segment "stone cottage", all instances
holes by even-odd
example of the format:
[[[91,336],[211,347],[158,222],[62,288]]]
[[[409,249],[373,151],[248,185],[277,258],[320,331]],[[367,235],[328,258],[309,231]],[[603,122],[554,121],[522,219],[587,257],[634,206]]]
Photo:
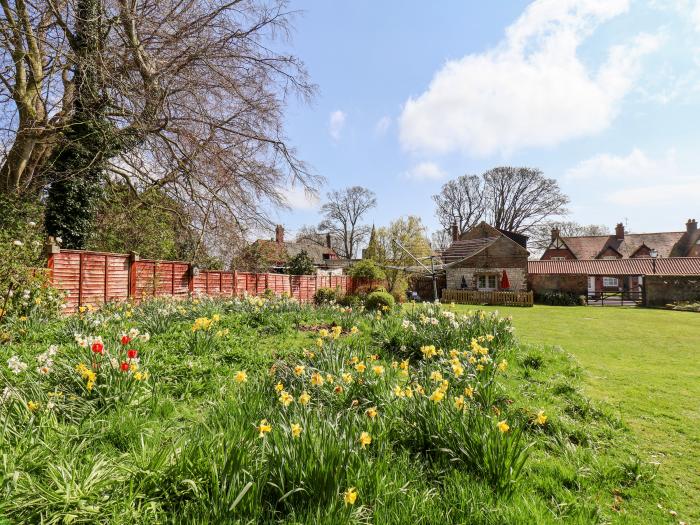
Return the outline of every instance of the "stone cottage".
[[[446,285],[448,289],[457,289],[491,291],[507,290],[514,291],[527,291],[527,267],[528,263],[527,236],[495,228],[485,222],[482,222],[459,236],[457,226],[453,225],[453,242],[443,254],[446,276]]]

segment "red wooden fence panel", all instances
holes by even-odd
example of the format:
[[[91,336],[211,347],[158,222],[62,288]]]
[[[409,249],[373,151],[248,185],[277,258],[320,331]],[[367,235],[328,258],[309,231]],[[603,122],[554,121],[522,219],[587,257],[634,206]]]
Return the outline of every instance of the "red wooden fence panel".
[[[72,312],[82,305],[99,305],[107,302],[131,299],[136,301],[153,296],[170,296],[183,299],[191,294],[219,296],[263,295],[268,289],[279,295],[285,293],[302,302],[312,301],[317,290],[323,287],[337,289],[344,293],[353,293],[359,286],[370,284],[362,280],[354,280],[347,276],[323,276],[315,275],[293,276],[282,274],[236,272],[212,270],[201,271],[196,276],[191,273],[189,263],[178,261],[141,260],[137,257],[124,254],[70,250],[61,250],[50,254],[48,264],[53,285],[66,293],[66,312]]]

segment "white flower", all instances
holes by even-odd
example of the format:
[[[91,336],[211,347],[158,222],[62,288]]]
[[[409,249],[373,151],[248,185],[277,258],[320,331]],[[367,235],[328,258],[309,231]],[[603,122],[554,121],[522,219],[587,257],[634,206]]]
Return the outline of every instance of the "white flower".
[[[36,226],[36,222],[32,221],[31,221],[27,224],[31,227],[32,227]]]
[[[19,240],[12,241],[14,245],[19,247],[23,246],[23,242]]]
[[[140,336],[140,337],[143,342],[148,342],[150,339],[150,335],[149,333],[145,333]]]
[[[128,333],[128,334],[132,339],[136,338],[139,334],[139,330],[135,328],[131,328]]]
[[[112,357],[111,359],[110,357],[110,364],[113,369],[119,368],[119,363],[117,359]]]
[[[26,369],[28,365],[20,360],[19,356],[13,355],[7,362],[8,366],[14,374],[19,374]]]
[[[9,400],[12,396],[12,391],[10,387],[6,386],[0,395],[0,404],[1,404]]]
[[[60,237],[55,237],[55,241],[57,244],[61,244],[62,242],[62,238]]]
[[[53,410],[55,407],[55,403],[53,401],[49,401],[46,406],[47,410]]]

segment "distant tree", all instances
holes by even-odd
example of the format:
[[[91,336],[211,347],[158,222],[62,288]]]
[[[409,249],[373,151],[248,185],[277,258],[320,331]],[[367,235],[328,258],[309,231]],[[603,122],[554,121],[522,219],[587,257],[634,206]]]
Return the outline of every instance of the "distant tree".
[[[531,252],[540,253],[547,249],[551,242],[551,229],[558,228],[562,237],[581,236],[600,236],[609,234],[608,228],[604,225],[588,224],[590,225],[583,225],[573,221],[548,221],[532,229],[528,244],[528,248]]]
[[[318,231],[329,232],[338,243],[336,250],[341,257],[348,258],[354,258],[360,246],[370,232],[370,228],[361,222],[364,216],[368,211],[376,206],[376,195],[371,191],[358,185],[341,190],[329,192],[327,196],[327,201],[320,210],[325,219],[318,225]]]
[[[287,262],[286,273],[293,275],[310,275],[316,273],[316,268],[312,260],[309,256],[306,251],[303,250],[296,255],[290,258]]]
[[[436,206],[436,216],[445,230],[449,232],[453,224],[457,224],[460,233],[464,233],[484,218],[493,227],[528,234],[536,227],[552,217],[567,214],[566,205],[570,200],[560,189],[556,180],[545,177],[540,170],[522,167],[497,167],[486,172],[479,177],[475,175],[465,175],[444,184],[439,194],[433,196]]]
[[[413,258],[397,245],[394,240],[399,241],[404,248],[418,259],[425,258],[431,254],[431,247],[426,234],[426,229],[419,217],[415,216],[409,216],[392,221],[387,228],[380,228],[377,232],[377,238],[380,249],[381,258],[378,262],[383,268],[386,275],[387,290],[395,295],[401,295],[407,286],[407,272],[400,268],[417,265]]]
[[[269,272],[274,263],[283,262],[278,260],[279,254],[275,243],[257,241],[245,247],[244,247],[232,261],[232,268],[240,271],[256,273],[262,273]]]
[[[367,247],[363,252],[363,259],[374,260],[382,259],[381,248],[378,243],[376,231],[374,224],[371,230]]]
[[[451,231],[447,230],[438,230],[431,235],[431,246],[434,251],[441,252],[445,250],[450,246],[453,241],[452,235]]]
[[[453,224],[457,224],[460,233],[466,232],[480,221],[485,213],[486,201],[484,191],[484,185],[482,177],[475,175],[463,175],[454,180],[449,181],[443,185],[440,193],[432,197],[437,206],[436,215],[444,230],[450,232]]]
[[[485,196],[487,204],[486,213],[488,221],[494,227],[520,233],[528,233],[535,227],[551,217],[567,213],[566,206],[569,202],[569,198],[562,193],[555,179],[546,178],[540,170],[536,169],[520,167],[497,167],[483,174],[485,189]]]
[[[299,242],[315,244],[321,246],[326,246],[326,234],[318,230],[315,226],[311,225],[305,225],[300,227],[295,238],[295,242]]]

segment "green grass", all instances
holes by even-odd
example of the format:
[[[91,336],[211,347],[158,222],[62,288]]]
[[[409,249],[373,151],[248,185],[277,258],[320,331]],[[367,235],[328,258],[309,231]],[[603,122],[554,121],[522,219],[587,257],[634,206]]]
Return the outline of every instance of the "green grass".
[[[637,444],[617,409],[581,391],[582,368],[562,350],[516,344],[509,321],[483,312],[457,316],[429,305],[408,313],[398,307],[383,314],[303,306],[286,300],[252,300],[152,301],[135,308],[115,307],[58,320],[12,319],[3,327],[10,339],[0,349],[0,523],[94,523],[111,525],[185,523],[443,524],[674,523],[664,507],[669,498],[654,480],[655,468],[637,454]],[[114,364],[75,339],[75,333],[104,337],[104,352],[119,357]],[[130,345],[138,350],[139,369],[121,371],[119,364]],[[57,345],[49,375],[42,375],[36,367],[51,344]],[[133,327],[151,334],[122,346],[122,335]],[[334,325],[346,328],[336,339],[324,331]],[[348,505],[343,498],[353,486],[358,500]],[[29,366],[15,374],[7,362],[15,368],[19,360]],[[373,437],[369,446],[359,440],[364,431]],[[295,438],[291,431],[298,424],[303,432]]]
[[[622,420],[633,432],[643,458],[659,464],[657,483],[667,495],[665,501],[658,501],[665,509],[678,511],[678,518],[692,523],[700,521],[700,317],[697,313],[633,308],[565,307],[536,306],[532,308],[487,308],[512,317],[517,336],[526,343],[559,347],[574,355],[582,367],[586,394],[615,408]],[[475,307],[456,306],[457,311],[466,311]]]

